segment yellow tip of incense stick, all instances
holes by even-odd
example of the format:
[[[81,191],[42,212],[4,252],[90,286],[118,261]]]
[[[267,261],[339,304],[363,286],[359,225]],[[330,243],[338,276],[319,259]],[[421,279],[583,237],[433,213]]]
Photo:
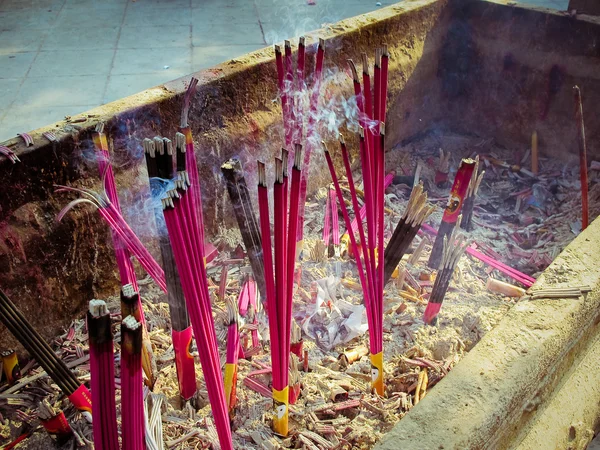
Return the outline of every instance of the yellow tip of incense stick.
[[[225,363],[225,369],[224,380],[225,394],[228,407],[230,411],[234,408],[235,404],[236,396],[236,392],[237,376],[238,368],[237,364]]]
[[[383,372],[383,352],[380,352],[376,354],[371,354],[370,358],[371,360],[371,385],[372,391],[376,392],[378,395],[382,396],[384,395]]]
[[[284,389],[280,390],[273,389],[273,395],[274,411],[272,428],[274,432],[282,436],[288,436],[289,397],[289,388],[287,385]]]

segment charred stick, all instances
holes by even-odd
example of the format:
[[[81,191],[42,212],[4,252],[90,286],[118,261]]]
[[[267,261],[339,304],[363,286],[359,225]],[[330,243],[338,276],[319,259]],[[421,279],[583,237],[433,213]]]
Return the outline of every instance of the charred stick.
[[[228,192],[233,208],[234,212],[248,256],[252,270],[262,298],[266,298],[264,266],[261,256],[262,244],[258,222],[255,214],[250,195],[245,179],[241,162],[235,158],[229,160],[221,166],[221,170],[225,179]]]

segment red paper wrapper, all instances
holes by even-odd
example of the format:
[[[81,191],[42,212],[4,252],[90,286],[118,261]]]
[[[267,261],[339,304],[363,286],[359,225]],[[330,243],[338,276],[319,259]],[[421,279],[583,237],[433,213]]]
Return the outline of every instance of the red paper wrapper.
[[[290,348],[291,353],[292,353],[299,357],[302,361],[303,355],[303,340],[298,341],[300,342],[295,343],[291,343]]]
[[[190,352],[192,341],[192,330],[191,326],[181,331],[172,330],[172,338],[175,355],[175,360],[179,387],[181,395],[184,400],[188,400],[194,396],[196,392],[196,384],[194,363],[194,359]]]
[[[452,187],[442,221],[448,223],[456,223],[457,219],[461,212],[462,207],[467,190],[475,167],[475,161],[471,159],[463,159],[461,162]]]
[[[292,405],[296,403],[300,395],[301,391],[301,383],[297,383],[297,384],[290,386],[289,385],[288,398],[289,404],[293,404]]]
[[[91,402],[91,394],[88,389],[84,385],[80,385],[72,394],[68,396],[69,399],[74,406],[78,409],[82,411],[91,413],[92,409]]]
[[[42,425],[51,436],[55,438],[58,444],[61,445],[69,440],[73,433],[69,424],[63,412],[62,411],[50,419],[45,420],[41,420]]]

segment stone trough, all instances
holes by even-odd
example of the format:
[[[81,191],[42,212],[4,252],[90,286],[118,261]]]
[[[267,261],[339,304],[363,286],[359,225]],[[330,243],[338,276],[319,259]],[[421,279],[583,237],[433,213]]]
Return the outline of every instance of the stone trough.
[[[528,148],[532,130],[538,130],[541,155],[568,161],[577,159],[572,88],[577,83],[583,90],[589,160],[600,158],[600,19],[497,1],[410,0],[306,34],[312,57],[318,37],[326,39],[326,68],[345,68],[348,57],[360,61],[360,54],[387,42],[391,54],[387,130],[389,148],[436,128],[494,138],[499,144]],[[600,224],[596,221],[567,248],[538,280],[538,284],[572,281],[576,284],[589,284],[594,289],[584,299],[540,301],[518,304],[380,444],[378,448],[584,448],[598,422],[600,397],[597,368],[589,365],[598,350],[597,328],[600,317]],[[141,212],[148,192],[141,140],[159,134],[170,136],[178,125],[182,96],[190,77],[184,77],[31,132],[35,144],[27,147],[17,138],[2,143],[16,152],[22,163],[14,164],[0,156],[0,285],[48,339],[81,314],[89,299],[113,292],[118,283],[107,229],[90,209],[78,209],[60,224],[54,219],[67,200],[53,191],[57,183],[100,189],[89,135],[99,121],[106,122],[106,133],[113,139],[117,183],[131,205],[138,204]],[[206,225],[209,232],[231,223],[231,210],[218,175],[221,162],[237,155],[252,173],[254,159],[276,153],[281,143],[281,112],[276,99],[276,72],[273,48],[266,48],[193,75],[201,80],[189,119],[200,152]],[[351,96],[351,78],[342,75],[328,94]],[[322,164],[314,164],[312,190],[327,179]],[[145,234],[141,223],[133,223],[152,252],[157,248],[150,229]],[[1,345],[14,345],[4,329],[0,337]],[[51,143],[41,135],[51,130],[59,140]],[[125,212],[135,221],[136,209]]]

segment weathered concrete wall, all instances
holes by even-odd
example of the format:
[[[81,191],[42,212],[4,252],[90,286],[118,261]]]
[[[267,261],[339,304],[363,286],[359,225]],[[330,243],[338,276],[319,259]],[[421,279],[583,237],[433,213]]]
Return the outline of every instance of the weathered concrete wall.
[[[532,430],[527,426],[539,421],[563,384],[569,380],[569,370],[581,362],[586,363],[586,348],[593,348],[600,320],[600,253],[600,221],[596,221],[569,245],[539,278],[534,287],[559,287],[589,285],[594,289],[590,293],[577,299],[558,299],[523,301],[516,305],[496,327],[486,335],[444,379],[375,447],[379,450],[396,449],[515,449],[524,438],[522,434]],[[562,434],[546,434],[537,448],[567,448],[560,445]],[[596,383],[586,390],[598,406],[600,391]],[[577,416],[582,415],[584,410],[572,407],[567,410]],[[567,415],[554,425],[564,426]],[[575,391],[578,386],[568,386]]]
[[[16,139],[2,143],[16,150],[23,163],[13,165],[0,156],[0,175],[3,181],[0,203],[0,286],[22,307],[25,313],[48,339],[69,322],[91,298],[116,292],[118,280],[108,231],[88,206],[67,215],[62,224],[55,224],[56,213],[73,197],[54,193],[54,184],[68,184],[100,189],[90,136],[97,122],[107,122],[106,132],[114,142],[114,166],[125,215],[146,245],[154,249],[152,222],[147,205],[146,173],[142,157],[141,140],[159,134],[172,137],[178,125],[182,96],[189,76],[103,106],[73,118],[71,124],[63,121],[32,132],[36,145],[27,149]],[[387,142],[390,147],[400,140],[419,132],[443,117],[439,103],[440,84],[437,80],[437,64],[449,17],[447,0],[416,0],[406,2],[336,24],[307,36],[308,51],[307,66],[312,69],[314,45],[319,36],[326,40],[325,66],[329,80],[324,91],[324,99],[352,95],[351,77],[346,73],[334,73],[338,69],[346,71],[348,57],[360,62],[360,52],[367,52],[372,57],[375,48],[387,41],[391,53]],[[250,187],[256,158],[269,156],[278,151],[282,143],[281,111],[276,101],[276,72],[273,49],[268,48],[244,56],[211,69],[194,74],[201,81],[190,112],[190,119],[201,161],[206,224],[210,232],[221,222],[232,218],[219,172],[220,163],[237,154],[248,168]],[[315,152],[312,177],[317,183],[324,178],[324,164],[319,164],[319,152]],[[53,146],[41,134],[48,129],[56,133],[61,141]],[[10,335],[1,329],[0,345],[9,345]]]
[[[600,3],[596,0],[569,0],[568,11],[576,10],[578,14],[596,15],[600,15]]]
[[[443,58],[449,63],[444,75],[444,94],[448,101],[448,116],[456,129],[495,138],[498,142],[509,147],[526,150],[530,145],[532,131],[537,130],[539,139],[540,151],[548,155],[568,159],[577,155],[576,132],[574,120],[574,104],[572,88],[577,83],[582,91],[589,158],[600,158],[600,116],[597,112],[597,106],[600,102],[600,47],[597,42],[600,35],[600,19],[587,16],[572,18],[567,14],[544,8],[538,8],[498,1],[457,1],[449,36],[450,43],[460,39],[464,44],[456,49],[450,48]]]

